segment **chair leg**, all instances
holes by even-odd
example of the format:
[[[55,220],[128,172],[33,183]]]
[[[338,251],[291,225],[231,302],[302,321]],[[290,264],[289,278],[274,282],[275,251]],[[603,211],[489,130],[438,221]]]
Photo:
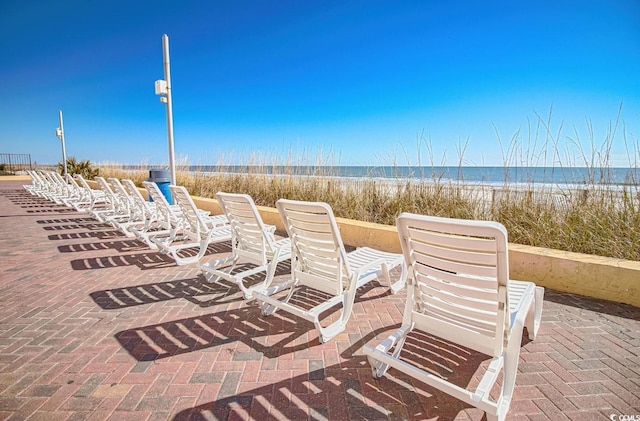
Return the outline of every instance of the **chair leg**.
[[[408,333],[412,330],[413,325],[403,325],[395,331],[378,345],[374,348],[368,345],[364,347],[369,362],[372,367],[372,375],[376,378],[381,378],[386,372],[390,366],[387,364],[375,358],[377,351],[388,355],[390,350],[394,350],[389,354],[393,359],[398,359],[407,338]]]
[[[544,287],[535,287],[534,296],[534,302],[526,317],[525,324],[528,334],[529,340],[535,340],[540,324],[543,304],[544,292]]]
[[[392,284],[388,269],[386,265],[384,265],[383,270],[385,273],[386,278],[389,285],[391,294],[395,294],[405,287],[406,283],[407,275],[407,269],[404,261],[400,264],[401,268],[401,273],[399,278],[396,282]]]
[[[355,294],[347,292],[343,292],[342,296],[335,297],[333,301],[337,298],[340,300],[333,303],[335,304],[324,306],[318,306],[323,308],[322,312],[317,306],[313,311],[314,315],[314,324],[318,332],[320,342],[324,343],[328,341],[344,330],[350,317],[355,299]],[[327,326],[322,326],[319,320],[319,317],[325,309],[336,305],[342,305],[341,314],[337,320]]]
[[[289,289],[287,296],[280,302],[288,303],[295,291],[297,284],[294,280],[289,280],[287,281],[269,288],[263,292],[265,295],[270,296],[279,292]],[[260,304],[263,316],[268,316],[274,314],[279,308],[276,306],[261,300]]]
[[[250,300],[254,299],[253,291],[263,291],[267,289],[270,285],[273,280],[275,273],[277,262],[273,261],[266,265],[266,270],[264,266],[260,266],[251,271],[246,272],[242,276],[238,278],[238,284],[243,294],[245,300]],[[244,286],[244,279],[249,276],[264,270],[265,272],[265,279],[260,283],[254,286],[249,288]]]
[[[497,415],[486,413],[485,412],[487,421],[498,421],[499,419],[498,415]]]
[[[342,317],[341,318],[328,326],[323,327],[317,319],[314,323],[318,332],[319,336],[319,341],[322,343],[326,343],[345,329],[346,323]]]

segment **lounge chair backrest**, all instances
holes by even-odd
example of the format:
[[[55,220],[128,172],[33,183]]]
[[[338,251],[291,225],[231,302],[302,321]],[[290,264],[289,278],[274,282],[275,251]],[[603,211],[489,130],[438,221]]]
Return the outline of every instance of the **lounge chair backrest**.
[[[143,185],[146,189],[150,197],[156,205],[157,216],[168,225],[172,225],[177,224],[177,220],[175,215],[165,197],[160,190],[157,185],[153,182],[143,181]]]
[[[75,179],[80,183],[80,187],[84,189],[86,194],[88,194],[91,199],[95,199],[95,192],[81,174],[75,174]]]
[[[75,193],[78,197],[82,196],[83,192],[83,190],[78,184],[71,174],[67,174],[65,178],[66,183],[69,185],[69,191]]]
[[[67,174],[65,178],[66,182],[71,186],[72,190],[77,191],[75,192],[80,192],[83,190],[82,189],[78,184],[71,174]]]
[[[114,194],[119,200],[123,207],[128,211],[138,208],[134,201],[134,198],[129,195],[122,184],[119,179],[110,176],[107,180],[111,186]]]
[[[454,342],[496,357],[502,354],[505,332],[509,323],[509,307],[507,291],[508,274],[507,235],[506,229],[498,222],[450,219],[402,213],[397,220],[397,226],[404,255],[412,285],[416,310],[430,327],[432,333]]]
[[[70,192],[69,186],[64,178],[58,173],[54,171],[49,172],[56,194],[64,196],[68,196]]]
[[[34,174],[37,178],[41,184],[46,185],[46,181],[44,179],[44,171],[34,171]]]
[[[141,210],[148,209],[147,203],[151,203],[146,201],[132,180],[128,179],[122,179],[121,183],[122,183],[129,196],[132,200],[136,207]]]
[[[232,237],[232,245],[235,249],[235,253],[239,256],[253,260],[259,255],[262,264],[266,264],[268,258],[274,251],[275,243],[275,239],[271,231],[267,230],[253,200],[249,195],[218,192],[216,198],[228,219],[231,227]]]
[[[109,196],[113,194],[113,192],[111,188],[103,177],[98,176],[94,178],[95,180],[103,191]]]
[[[90,190],[91,188],[88,184],[84,178],[81,174],[75,174],[74,177],[79,184],[81,188],[85,189],[86,190]]]
[[[37,171],[33,170],[27,170],[28,173],[32,180],[32,184],[36,190],[42,189],[44,186]]]
[[[55,172],[51,172],[51,175],[57,184],[62,186],[67,187],[67,183],[65,179],[59,173]]]
[[[306,202],[281,199],[276,202],[276,206],[291,240],[292,250],[292,276],[301,282],[332,295],[340,295],[349,285],[351,272],[337,224],[331,208],[328,204],[319,202]]]
[[[58,191],[59,187],[59,185],[57,181],[54,177],[52,171],[47,171],[43,173],[43,174],[45,181],[46,182],[51,193],[54,193]]]
[[[100,188],[104,193],[107,199],[115,211],[116,210],[119,210],[123,207],[118,197],[116,196],[111,187],[104,178],[100,176],[97,176],[94,178],[100,187]]]
[[[185,225],[185,234],[194,237],[193,239],[203,239],[207,234],[210,229],[203,219],[203,214],[198,209],[185,187],[172,185],[170,188],[174,199],[179,207],[183,219],[188,228]]]

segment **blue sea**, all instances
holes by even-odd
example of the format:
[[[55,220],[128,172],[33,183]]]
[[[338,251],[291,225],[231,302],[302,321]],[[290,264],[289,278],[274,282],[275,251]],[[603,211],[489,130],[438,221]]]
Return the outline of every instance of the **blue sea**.
[[[439,180],[444,181],[454,181],[477,184],[485,184],[494,185],[507,183],[562,184],[578,185],[591,184],[639,186],[640,182],[640,168],[597,168],[575,167],[540,167],[438,166],[419,167],[405,166],[249,166],[226,166],[221,170],[226,173],[263,173],[271,175],[283,175],[287,174],[302,175],[319,175],[350,178],[360,178],[423,181]],[[221,168],[214,166],[192,166],[189,170],[199,172],[220,172]]]

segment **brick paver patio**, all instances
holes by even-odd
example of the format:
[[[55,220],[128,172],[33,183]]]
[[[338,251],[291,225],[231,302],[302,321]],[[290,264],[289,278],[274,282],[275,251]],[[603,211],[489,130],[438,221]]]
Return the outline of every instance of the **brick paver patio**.
[[[482,413],[392,370],[382,379],[375,381],[360,348],[385,336],[401,322],[404,292],[392,297],[380,284],[360,292],[346,332],[322,345],[310,323],[281,312],[264,318],[255,304],[243,302],[237,288],[230,284],[208,284],[195,266],[176,266],[172,260],[86,216],[31,196],[15,181],[0,181],[0,419],[27,420],[217,420],[236,419],[323,420],[482,419]],[[515,395],[508,418],[513,420],[610,419],[611,415],[640,415],[640,308],[547,290],[540,334],[534,343],[524,339]],[[459,382],[469,382],[482,357],[462,350],[447,355],[448,365],[459,365]],[[445,375],[448,369],[422,337],[417,336],[410,345],[418,358],[433,360]],[[213,252],[229,252],[229,244],[221,244]]]

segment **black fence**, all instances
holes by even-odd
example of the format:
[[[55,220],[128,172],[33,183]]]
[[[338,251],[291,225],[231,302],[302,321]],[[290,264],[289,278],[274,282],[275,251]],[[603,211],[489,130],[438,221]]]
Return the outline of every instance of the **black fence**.
[[[32,168],[32,164],[30,154],[18,154],[0,153],[0,175],[15,174],[22,171],[31,170]]]

